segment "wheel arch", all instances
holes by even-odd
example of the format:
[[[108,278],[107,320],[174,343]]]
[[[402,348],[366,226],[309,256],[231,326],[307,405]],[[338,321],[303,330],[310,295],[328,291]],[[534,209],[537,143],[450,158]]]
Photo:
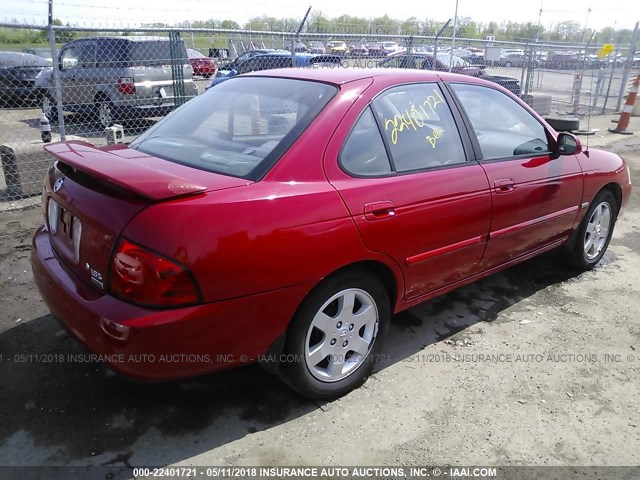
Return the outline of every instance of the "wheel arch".
[[[623,198],[622,197],[622,189],[618,183],[614,182],[610,182],[602,187],[596,194],[594,198],[603,191],[606,190],[610,191],[613,194],[616,201],[616,218],[621,208]]]
[[[106,91],[101,89],[101,90],[96,91],[93,98],[94,102],[95,103],[96,103],[101,100],[106,100],[112,102],[113,102],[113,99],[110,94]]]
[[[603,191],[608,191],[612,193],[616,201],[616,219],[622,204],[622,190],[619,184],[615,182],[611,182],[604,185],[595,192],[589,204]],[[565,250],[574,248],[577,236],[580,225],[584,218],[585,217],[581,215],[575,225],[574,229],[566,243],[562,246]]]
[[[402,279],[397,277],[392,268],[383,262],[378,260],[361,260],[340,267],[318,281],[307,293],[298,305],[285,330],[269,347],[266,358],[277,358],[284,350],[288,334],[292,325],[292,321],[308,297],[330,279],[343,274],[360,271],[364,273],[369,273],[380,281],[389,295],[389,301],[391,309],[391,314],[393,314],[398,300],[398,292],[402,292],[403,286]],[[271,373],[276,374],[279,368],[278,362],[266,362],[262,364],[264,369]]]

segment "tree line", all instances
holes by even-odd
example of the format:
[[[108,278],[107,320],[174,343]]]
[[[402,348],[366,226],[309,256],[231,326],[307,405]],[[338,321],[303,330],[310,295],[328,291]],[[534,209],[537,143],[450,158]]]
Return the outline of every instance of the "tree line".
[[[586,43],[593,37],[598,43],[630,43],[633,30],[627,29],[616,30],[612,27],[606,27],[598,31],[584,27],[577,21],[567,20],[556,23],[548,27],[530,22],[523,23],[510,21],[506,22],[477,22],[468,17],[458,17],[456,36],[464,38],[483,39],[490,35],[495,36],[496,40],[517,41],[528,41],[532,40]],[[328,17],[321,12],[312,12],[303,31],[308,34],[321,33],[378,35],[416,35],[433,36],[441,29],[444,23],[429,18],[421,19],[414,16],[405,20],[391,19],[388,15],[374,18],[368,18],[345,15],[333,18]],[[212,19],[205,21],[183,22],[178,25],[182,27],[211,28],[289,32],[297,30],[300,22],[299,18],[278,18],[267,16],[253,17],[242,25],[233,20],[218,20]],[[442,34],[451,37],[453,26],[451,21],[448,27]],[[168,26],[157,22],[154,26]]]
[[[597,31],[584,27],[578,22],[570,20],[559,22],[548,27],[530,22],[522,23],[510,21],[506,22],[477,22],[468,17],[459,17],[456,36],[460,38],[484,39],[488,36],[493,36],[498,40],[525,42],[533,40],[556,42],[586,43],[593,37],[593,44],[611,43],[624,44],[630,43],[633,32],[629,29],[615,30],[610,26]],[[387,15],[374,18],[368,18],[345,15],[333,18],[328,17],[321,12],[317,11],[311,14],[302,32],[310,35],[316,33],[343,35],[354,34],[375,36],[380,35],[415,35],[434,36],[445,24],[429,18],[421,19],[414,17],[403,20],[391,18]],[[286,32],[296,31],[301,20],[297,18],[277,18],[264,15],[252,18],[242,25],[231,19],[220,20],[215,19],[180,22],[176,24],[158,23],[147,23],[143,27],[168,28],[208,28]],[[42,30],[19,30],[0,28],[0,44],[47,43],[47,33]],[[58,31],[56,40],[63,43],[78,36],[84,36],[72,31]],[[452,36],[452,21],[442,35]],[[54,25],[64,24],[56,18]]]

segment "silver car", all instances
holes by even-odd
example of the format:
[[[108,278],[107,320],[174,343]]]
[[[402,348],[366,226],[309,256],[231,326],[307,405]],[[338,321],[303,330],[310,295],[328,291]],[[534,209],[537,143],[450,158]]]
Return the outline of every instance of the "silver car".
[[[91,37],[70,41],[61,48],[57,62],[60,77],[62,104],[65,111],[95,115],[103,127],[111,126],[115,121],[164,115],[180,104],[197,95],[197,88],[193,80],[193,73],[182,39],[172,43],[167,37]],[[41,97],[43,113],[54,123],[58,118],[55,85],[53,71],[49,70],[38,77],[35,83]]]

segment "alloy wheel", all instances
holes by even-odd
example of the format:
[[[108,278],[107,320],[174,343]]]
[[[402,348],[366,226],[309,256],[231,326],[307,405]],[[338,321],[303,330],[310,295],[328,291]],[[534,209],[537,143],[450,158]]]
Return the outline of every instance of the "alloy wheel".
[[[324,303],[315,315],[310,325],[306,336],[304,354],[306,365],[310,372],[315,378],[324,382],[336,382],[348,376],[357,370],[364,361],[374,345],[379,325],[379,313],[375,302],[371,295],[363,290],[355,288],[349,288],[336,293]]]
[[[108,102],[104,101],[98,104],[98,116],[100,124],[105,128],[111,126],[113,123],[113,116],[111,104]]]
[[[610,205],[606,202],[601,202],[593,211],[586,227],[584,238],[584,255],[587,260],[593,260],[599,255],[607,241],[609,235],[609,231],[611,227],[611,220],[612,218]]]

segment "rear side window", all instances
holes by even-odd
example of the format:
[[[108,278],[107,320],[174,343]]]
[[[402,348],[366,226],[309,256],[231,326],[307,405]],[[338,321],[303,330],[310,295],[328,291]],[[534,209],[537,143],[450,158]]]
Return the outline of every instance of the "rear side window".
[[[96,62],[99,67],[118,68],[141,66],[171,65],[172,61],[172,54],[169,40],[140,40],[133,41],[126,39],[119,39],[104,39],[99,41],[96,53]],[[179,42],[179,47],[175,54],[177,62],[184,64],[188,63],[188,58],[186,48],[183,42]]]
[[[389,148],[396,171],[403,172],[433,168],[467,162],[461,139],[450,109],[437,83],[426,83],[399,86],[386,91],[374,100],[373,106],[382,127],[384,136]]]
[[[543,155],[549,152],[549,147],[545,129],[532,115],[514,100],[498,90],[478,85],[460,84],[453,84],[452,87],[469,118],[481,149],[484,160],[492,160],[504,158],[511,158],[523,155]]]
[[[367,108],[356,123],[343,147],[340,156],[340,162],[343,169],[356,176],[372,176],[387,175],[392,173],[391,166],[386,152],[385,147],[373,114],[370,108]]]
[[[126,40],[115,39],[113,40],[99,40],[96,52],[96,62],[98,67],[107,68],[123,68],[129,66],[129,52],[130,43]]]
[[[131,56],[130,60],[133,66],[171,65],[172,61],[172,54],[169,40],[158,40],[156,41],[139,41],[131,42]],[[188,63],[188,58],[185,45],[180,40],[178,51],[173,55],[177,58],[173,59],[181,63]]]
[[[191,100],[132,142],[130,147],[148,154],[193,167],[222,174],[254,180],[259,179],[293,143],[324,107],[337,91],[336,87],[317,82],[280,78],[256,77],[238,77],[220,84]]]

